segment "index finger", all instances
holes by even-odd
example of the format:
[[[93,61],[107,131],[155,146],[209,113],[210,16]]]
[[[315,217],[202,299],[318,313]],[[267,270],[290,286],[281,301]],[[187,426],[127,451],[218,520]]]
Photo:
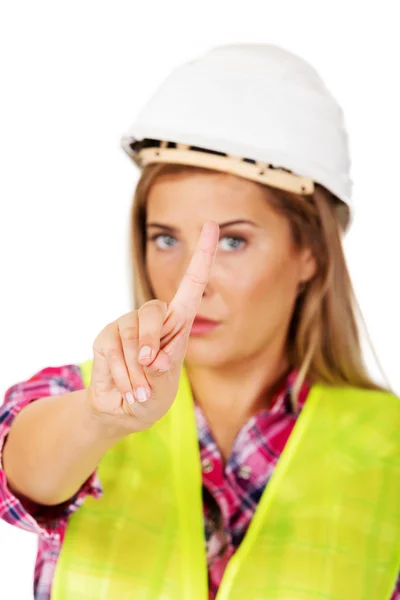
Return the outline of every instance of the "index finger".
[[[204,224],[194,253],[188,268],[170,305],[172,309],[177,307],[184,308],[187,317],[194,318],[210,275],[216,252],[219,239],[219,227],[217,223],[213,221],[207,221]]]

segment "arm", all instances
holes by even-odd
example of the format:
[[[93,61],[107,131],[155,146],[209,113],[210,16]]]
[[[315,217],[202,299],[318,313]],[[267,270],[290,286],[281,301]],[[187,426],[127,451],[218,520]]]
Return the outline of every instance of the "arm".
[[[86,388],[58,396],[38,399],[24,407],[15,418],[7,436],[3,451],[3,465],[9,488],[16,494],[42,505],[57,505],[69,499],[74,495],[93,472],[104,453],[119,440],[111,432],[106,430],[97,417],[91,412]]]
[[[88,494],[98,499],[102,494],[102,487],[95,470],[91,473],[89,477],[73,497],[62,503],[50,506],[37,503],[26,497],[22,492],[17,495],[11,491],[3,466],[3,450],[11,429],[17,417],[26,407],[40,398],[66,395],[70,392],[85,390],[81,371],[78,365],[71,364],[57,367],[47,367],[37,372],[29,379],[16,384],[11,387],[6,391],[3,405],[0,405],[0,518],[13,525],[32,532],[46,535],[46,530],[51,529],[59,522],[63,521],[82,504]],[[26,455],[30,454],[29,440],[25,440]]]

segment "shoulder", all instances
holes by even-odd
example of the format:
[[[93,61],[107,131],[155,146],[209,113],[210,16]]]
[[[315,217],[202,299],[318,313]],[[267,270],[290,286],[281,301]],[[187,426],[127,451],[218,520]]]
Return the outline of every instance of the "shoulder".
[[[319,384],[313,386],[315,400],[314,405],[316,420],[326,425],[326,432],[332,431],[339,441],[341,446],[347,446],[363,448],[370,453],[371,457],[388,456],[396,457],[396,462],[400,457],[400,399],[394,392],[378,389],[367,389],[359,387],[331,387]]]
[[[400,397],[391,391],[383,389],[371,389],[355,386],[331,386],[321,383],[315,383],[312,387],[313,393],[321,398],[327,399],[331,399],[337,403],[345,404],[346,403],[352,404],[359,403],[366,405],[371,404],[371,405],[390,404],[396,407],[400,407]]]
[[[68,392],[83,389],[83,379],[81,369],[79,364],[68,364],[59,366],[48,366],[39,370],[26,379],[14,384],[6,390],[3,403],[0,407],[0,426],[6,422],[27,404],[32,401],[39,398],[64,394]]]

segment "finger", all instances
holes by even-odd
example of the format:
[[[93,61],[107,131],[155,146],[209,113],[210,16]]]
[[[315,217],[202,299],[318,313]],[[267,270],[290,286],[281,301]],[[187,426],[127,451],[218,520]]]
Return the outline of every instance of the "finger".
[[[167,304],[159,300],[155,299],[145,303],[139,310],[138,313],[139,338],[138,343],[139,349],[138,360],[141,365],[149,365],[156,357],[160,348],[161,331],[167,312]]]
[[[164,350],[160,350],[155,359],[150,365],[144,368],[145,374],[151,381],[154,377],[158,377],[160,374],[165,373],[170,370],[171,364],[171,358]]]
[[[189,322],[185,326],[181,333],[173,337],[166,345],[163,349],[164,353],[169,357],[170,363],[170,371],[172,372],[177,369],[180,370],[182,367],[186,353],[188,345],[189,337],[191,326]]]
[[[115,323],[121,343],[124,360],[135,399],[141,402],[149,400],[151,392],[147,380],[142,367],[138,362],[138,352],[139,330],[138,311],[133,311],[117,319]],[[128,403],[132,401],[132,397],[127,397]]]
[[[133,398],[133,390],[124,356],[121,342],[116,323],[110,323],[103,331],[101,335],[95,342],[93,346],[94,355],[93,368],[96,372],[96,376],[94,382],[95,388],[95,392],[100,398],[111,390],[117,388],[118,392],[130,402],[130,398]]]
[[[219,238],[219,228],[218,224],[212,221],[207,221],[203,226],[196,248],[188,268],[172,301],[169,306],[169,310],[173,310],[184,311],[188,318],[194,318],[195,316],[210,275],[216,251]]]

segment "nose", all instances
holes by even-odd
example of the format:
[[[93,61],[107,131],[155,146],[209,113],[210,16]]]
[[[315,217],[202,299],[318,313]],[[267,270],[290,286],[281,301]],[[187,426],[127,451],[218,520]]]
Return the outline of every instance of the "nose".
[[[204,296],[205,297],[210,296],[211,292],[211,289],[210,282],[208,282],[202,294],[202,300]]]

